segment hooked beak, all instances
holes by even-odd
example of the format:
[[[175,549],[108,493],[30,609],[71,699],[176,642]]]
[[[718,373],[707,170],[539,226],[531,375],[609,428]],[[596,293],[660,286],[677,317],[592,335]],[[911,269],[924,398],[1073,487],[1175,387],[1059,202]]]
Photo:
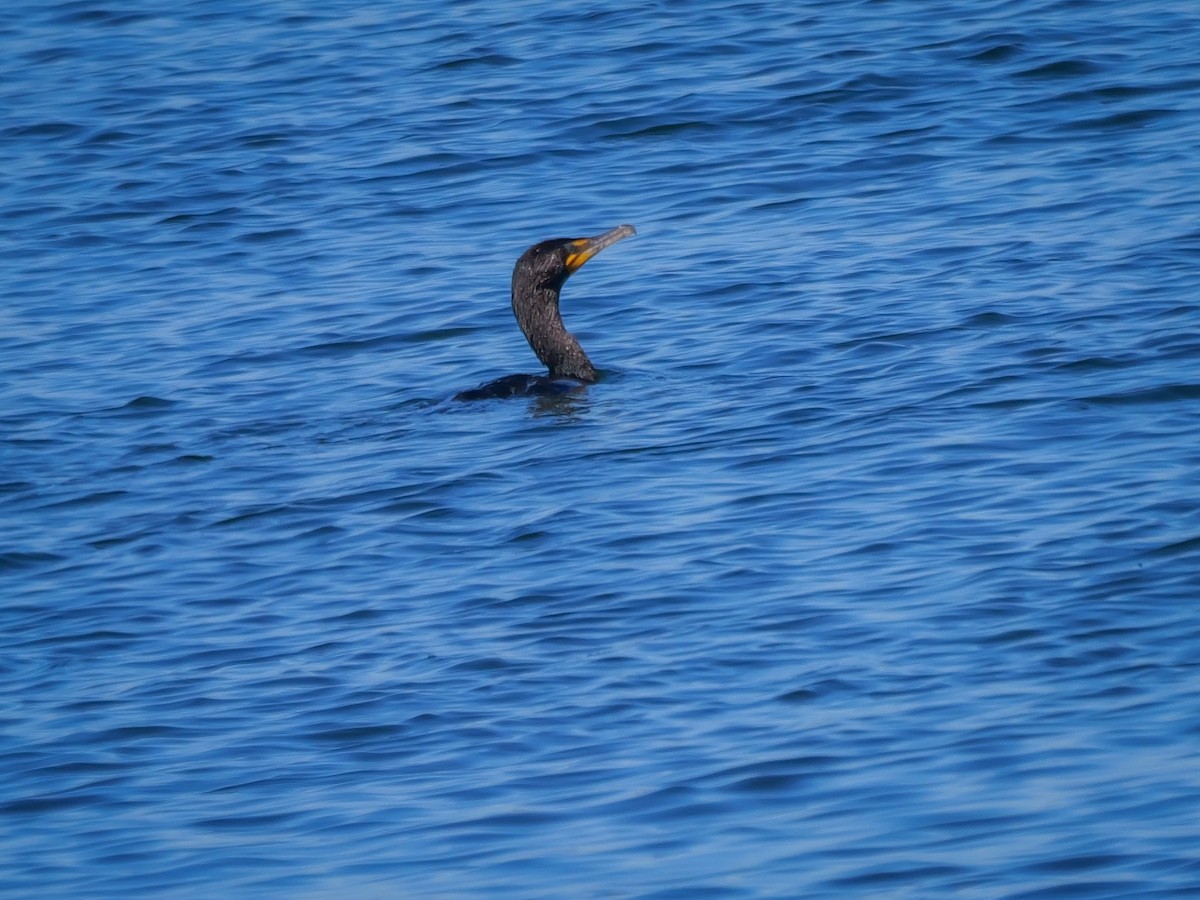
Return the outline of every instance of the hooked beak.
[[[570,249],[564,263],[568,273],[573,273],[595,255],[612,244],[636,233],[634,226],[623,224],[593,237],[576,239],[569,244]]]

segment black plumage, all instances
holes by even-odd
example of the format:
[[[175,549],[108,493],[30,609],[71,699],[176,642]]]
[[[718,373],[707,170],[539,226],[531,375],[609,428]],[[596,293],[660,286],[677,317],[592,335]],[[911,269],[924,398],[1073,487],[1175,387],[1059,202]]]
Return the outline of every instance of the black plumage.
[[[560,292],[566,280],[586,262],[606,247],[637,232],[631,225],[622,225],[590,238],[562,238],[543,241],[528,249],[517,261],[512,278],[512,309],[521,330],[537,357],[548,369],[548,375],[511,375],[456,395],[457,400],[472,400],[519,396],[543,396],[569,393],[597,380],[597,371],[578,341],[564,326],[559,309]]]

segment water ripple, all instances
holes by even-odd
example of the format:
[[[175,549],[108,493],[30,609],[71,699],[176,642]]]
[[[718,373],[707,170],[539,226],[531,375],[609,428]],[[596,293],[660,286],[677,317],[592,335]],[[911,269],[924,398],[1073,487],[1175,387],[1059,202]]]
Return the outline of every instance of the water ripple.
[[[0,348],[0,604],[4,883],[11,891],[128,895],[509,894],[751,897],[842,893],[1120,896],[1196,892],[1196,738],[1193,600],[1200,588],[1197,381],[1196,79],[1190,10],[1050,3],[775,9],[730,1],[585,10],[545,4],[407,10],[371,3],[308,10],[148,7],[133,13],[67,0],[14,7],[0,39],[16,65],[0,87],[4,312]],[[582,397],[464,404],[448,398],[488,378],[537,368],[507,309],[512,260],[535,239],[592,232],[626,220],[640,233],[591,263],[563,290],[562,314],[604,372]]]

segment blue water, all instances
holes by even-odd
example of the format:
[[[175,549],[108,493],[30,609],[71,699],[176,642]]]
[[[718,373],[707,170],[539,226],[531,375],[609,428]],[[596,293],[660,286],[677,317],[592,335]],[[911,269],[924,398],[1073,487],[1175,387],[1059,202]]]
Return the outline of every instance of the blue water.
[[[1200,6],[1188,2],[748,2],[192,3],[15,2],[0,26],[0,891],[9,896],[1167,897],[1200,893]],[[594,259],[565,287],[563,314],[605,376],[580,397],[452,403],[453,393],[509,373],[539,371],[508,310],[508,276],[519,252],[543,238],[592,234],[625,221],[640,232]]]

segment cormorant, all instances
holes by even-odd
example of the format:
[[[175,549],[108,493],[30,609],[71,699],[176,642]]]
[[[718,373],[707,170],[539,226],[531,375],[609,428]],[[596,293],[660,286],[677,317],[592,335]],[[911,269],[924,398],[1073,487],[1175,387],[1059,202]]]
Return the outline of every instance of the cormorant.
[[[571,393],[596,380],[597,372],[576,338],[565,329],[559,310],[559,294],[567,278],[599,252],[617,241],[636,233],[632,225],[623,224],[593,237],[549,239],[532,246],[517,260],[512,277],[512,309],[521,330],[537,357],[548,369],[548,375],[511,375],[456,395],[455,400],[475,400],[515,396],[547,396]]]

